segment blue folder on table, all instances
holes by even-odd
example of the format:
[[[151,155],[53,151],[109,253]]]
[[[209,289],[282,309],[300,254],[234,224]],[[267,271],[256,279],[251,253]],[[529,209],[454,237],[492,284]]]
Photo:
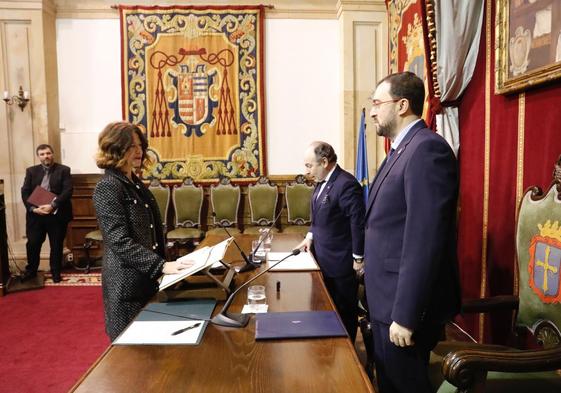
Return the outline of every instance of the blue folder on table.
[[[156,321],[161,320],[165,321],[197,319],[210,319],[217,301],[213,299],[190,299],[192,300],[157,303],[149,303],[138,315],[135,320],[138,321]]]
[[[267,313],[256,314],[256,340],[295,338],[339,337],[348,335],[339,317],[335,311],[303,311],[301,312],[289,312]]]

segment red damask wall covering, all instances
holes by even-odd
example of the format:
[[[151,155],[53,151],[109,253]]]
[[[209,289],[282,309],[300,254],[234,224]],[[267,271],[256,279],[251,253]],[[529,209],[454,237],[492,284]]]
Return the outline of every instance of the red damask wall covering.
[[[546,189],[550,185],[554,165],[561,153],[561,81],[520,93],[505,95],[495,95],[495,0],[487,0],[480,51],[474,76],[461,101],[460,108],[460,213],[458,227],[459,244],[458,250],[464,297],[469,298],[513,293],[514,282],[516,209],[523,191],[534,184]],[[490,318],[462,316],[467,329],[478,339],[496,343],[502,343],[510,326],[511,314],[505,314]]]

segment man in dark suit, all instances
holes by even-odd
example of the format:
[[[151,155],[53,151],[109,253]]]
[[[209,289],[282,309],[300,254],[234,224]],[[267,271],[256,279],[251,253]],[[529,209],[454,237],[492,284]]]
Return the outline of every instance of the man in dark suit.
[[[392,149],[380,167],[370,187],[369,198],[366,208],[365,237],[365,284],[374,338],[374,349],[378,383],[380,392],[431,392],[427,369],[430,351],[442,335],[445,322],[456,315],[460,308],[460,292],[456,252],[456,234],[455,221],[458,186],[457,166],[455,156],[446,141],[427,127],[421,117],[424,100],[424,85],[421,79],[409,72],[390,75],[379,82],[372,98],[373,105],[370,113],[378,135],[391,139]]]
[[[312,252],[321,269],[325,284],[352,341],[356,338],[358,311],[357,289],[358,285],[353,263],[355,261],[355,268],[361,267],[364,248],[364,200],[361,186],[353,176],[337,166],[337,157],[332,146],[324,142],[313,142],[306,151],[305,156],[306,174],[312,176],[317,184],[311,199],[312,219],[311,228],[305,239],[298,247]]]
[[[71,198],[73,190],[70,168],[54,162],[53,150],[50,145],[42,144],[37,147],[36,152],[41,164],[27,168],[24,183],[21,189],[22,198],[26,208],[27,265],[21,280],[26,280],[36,276],[39,265],[41,247],[48,233],[50,249],[50,266],[53,282],[61,282],[61,269],[63,254],[63,242],[66,234],[67,226],[73,217],[72,212]],[[37,185],[57,196],[50,204],[35,206],[27,202]]]

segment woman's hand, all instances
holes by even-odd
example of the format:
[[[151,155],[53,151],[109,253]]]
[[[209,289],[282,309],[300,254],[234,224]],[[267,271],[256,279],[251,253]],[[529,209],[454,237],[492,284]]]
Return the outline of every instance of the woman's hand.
[[[164,273],[162,274],[176,274],[180,272],[185,269],[192,267],[195,263],[194,261],[190,260],[176,260],[176,261],[164,263],[162,272]]]

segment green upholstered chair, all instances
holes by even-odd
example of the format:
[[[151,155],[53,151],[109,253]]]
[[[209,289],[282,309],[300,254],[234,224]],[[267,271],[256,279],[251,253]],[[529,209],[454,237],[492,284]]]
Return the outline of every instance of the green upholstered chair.
[[[306,234],[309,230],[309,225],[311,221],[311,211],[310,202],[314,187],[310,185],[306,184],[306,178],[302,175],[297,175],[294,183],[287,184],[285,192],[287,211],[287,218],[288,226],[283,228],[283,233],[301,233]]]
[[[164,235],[167,231],[167,217],[170,206],[171,189],[168,187],[162,185],[159,180],[155,179],[150,183],[149,190],[153,195],[157,203],[162,221]]]
[[[504,296],[482,299],[465,303],[464,312],[485,312],[506,309],[513,309],[516,317],[512,332],[521,329],[531,332],[538,345],[533,350],[516,347],[485,345],[474,343],[461,343],[441,342],[433,351],[443,357],[442,372],[447,381],[440,386],[438,393],[454,392],[561,392],[561,372],[555,370],[561,369],[561,234],[561,200],[559,183],[554,183],[545,196],[538,187],[531,188],[523,196],[518,212],[516,232],[517,279],[514,286],[517,292],[514,296]]]
[[[201,219],[201,215],[203,200],[203,187],[194,185],[193,179],[188,176],[179,187],[174,187],[172,198],[175,211],[175,228],[167,233],[167,240],[174,243],[174,245],[197,241],[204,237],[204,232],[200,229]]]
[[[210,196],[213,215],[213,224],[216,227],[206,232],[209,234],[216,233],[221,234],[226,233],[222,227],[228,227],[228,231],[232,234],[240,233],[240,231],[237,227],[238,217],[238,212],[240,201],[241,191],[239,185],[233,186],[231,183],[229,178],[221,178],[219,185],[212,185],[210,188]]]
[[[250,184],[248,187],[248,195],[250,211],[250,218],[251,224],[244,229],[244,233],[249,234],[259,234],[259,230],[272,224],[276,217],[276,209],[278,197],[278,186],[270,184],[269,178],[264,177],[260,177],[255,184]],[[278,228],[273,228],[271,232],[278,232]]]

